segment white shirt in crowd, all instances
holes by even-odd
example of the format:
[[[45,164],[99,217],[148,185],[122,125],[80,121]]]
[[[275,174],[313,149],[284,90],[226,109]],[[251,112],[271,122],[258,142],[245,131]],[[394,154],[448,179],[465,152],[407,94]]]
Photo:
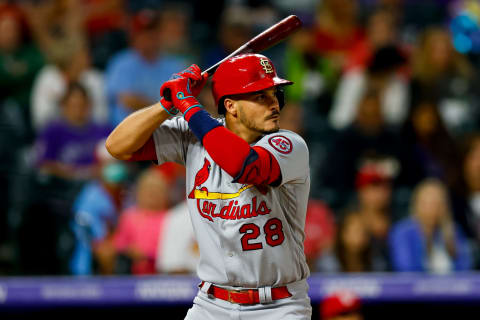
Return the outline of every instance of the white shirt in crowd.
[[[365,71],[361,69],[353,69],[345,74],[342,78],[336,91],[332,108],[329,114],[329,122],[332,127],[338,130],[345,128],[353,122],[357,113],[358,106],[367,88],[367,77]],[[409,93],[408,83],[399,75],[394,75],[389,80],[381,97],[382,109],[385,121],[389,125],[398,126],[403,123],[408,113]]]
[[[60,108],[59,103],[66,89],[67,84],[58,68],[52,65],[47,65],[40,71],[35,80],[32,92],[31,102],[32,118],[33,126],[36,132],[40,132],[49,122],[59,117],[60,113]],[[108,117],[108,113],[104,85],[104,78],[101,72],[93,69],[89,69],[81,74],[79,81],[86,89],[90,97],[92,105],[92,116],[95,122],[100,123],[107,123]]]

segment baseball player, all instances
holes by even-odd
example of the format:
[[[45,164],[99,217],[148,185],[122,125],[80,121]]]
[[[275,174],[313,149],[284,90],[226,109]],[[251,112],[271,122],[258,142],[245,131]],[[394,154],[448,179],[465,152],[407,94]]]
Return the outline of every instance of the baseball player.
[[[160,88],[162,97],[167,88],[171,93],[171,102],[163,98],[156,104],[132,114],[116,127],[107,140],[107,149],[117,158],[127,160],[156,160],[160,163],[174,161],[185,165],[187,170],[186,191],[189,210],[200,252],[197,274],[202,281],[192,307],[185,319],[311,319],[311,308],[306,279],[309,274],[303,250],[305,216],[310,182],[307,145],[300,136],[292,132],[279,129],[279,114],[284,102],[282,87],[293,83],[278,77],[270,59],[260,54],[244,54],[228,59],[219,66],[212,79],[212,92],[219,111],[225,118],[214,119],[202,107],[196,98],[208,77],[195,65],[175,75]],[[180,111],[184,117],[176,116]]]

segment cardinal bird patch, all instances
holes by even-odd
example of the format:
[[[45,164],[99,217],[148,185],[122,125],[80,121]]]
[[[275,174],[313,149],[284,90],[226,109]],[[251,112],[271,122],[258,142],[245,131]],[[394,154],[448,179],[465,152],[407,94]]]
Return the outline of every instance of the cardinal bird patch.
[[[277,135],[272,137],[268,140],[268,141],[271,146],[280,153],[287,154],[291,153],[292,149],[292,142],[286,137],[281,135]]]
[[[195,190],[204,183],[206,182],[209,176],[211,168],[211,164],[207,158],[204,158],[204,163],[202,168],[197,172],[194,180],[194,184],[193,188],[188,197],[188,198],[193,199],[195,198]],[[205,187],[201,189],[199,190],[208,191]]]

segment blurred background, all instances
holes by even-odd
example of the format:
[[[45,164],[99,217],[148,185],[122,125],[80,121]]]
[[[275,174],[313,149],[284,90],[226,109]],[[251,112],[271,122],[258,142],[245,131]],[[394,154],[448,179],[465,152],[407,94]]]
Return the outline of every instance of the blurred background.
[[[124,281],[194,279],[198,251],[185,204],[185,169],[179,165],[117,162],[104,149],[104,141],[113,127],[130,113],[158,101],[160,85],[173,74],[196,62],[203,70],[216,63],[246,41],[288,15],[296,13],[304,23],[303,30],[264,53],[274,61],[278,74],[296,83],[286,90],[287,103],[282,112],[281,127],[302,134],[309,146],[312,183],[306,223],[305,253],[312,273],[311,291],[315,319],[349,315],[371,319],[416,314],[426,310],[437,319],[449,318],[461,308],[478,312],[480,276],[475,273],[480,267],[480,2],[476,0],[216,0],[212,1],[112,0],[0,0],[0,309],[11,317],[28,318],[30,311],[19,307],[32,303],[51,315],[70,315],[81,300],[101,315],[139,313],[133,293],[128,310],[118,305],[101,308],[103,295],[72,301],[60,311],[55,303],[43,308],[41,301],[53,293],[43,287],[45,279],[55,286],[57,278],[73,296],[85,279],[102,288],[116,278],[121,288]],[[183,319],[195,291],[192,295],[164,306],[161,299],[142,309],[144,315],[170,314],[170,319]],[[12,294],[25,279],[42,295],[14,306]],[[396,292],[395,279],[402,279],[425,294],[423,303],[409,300],[410,291]],[[213,115],[217,114],[208,84],[199,99]],[[342,278],[356,283],[347,295],[327,295],[341,287]],[[442,281],[446,278],[450,284],[461,278],[464,286],[456,291]],[[431,291],[414,286],[424,279],[432,282]],[[374,294],[367,290],[373,281],[378,287]],[[324,297],[329,304],[322,308]]]

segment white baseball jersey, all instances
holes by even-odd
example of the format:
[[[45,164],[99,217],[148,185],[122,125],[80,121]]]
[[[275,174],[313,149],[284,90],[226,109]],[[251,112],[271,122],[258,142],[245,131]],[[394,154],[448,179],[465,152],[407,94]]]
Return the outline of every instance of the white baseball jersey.
[[[164,122],[153,134],[159,163],[173,161],[185,165],[187,173],[187,198],[190,214],[200,251],[200,259],[197,272],[200,279],[219,285],[235,287],[256,288],[266,286],[279,286],[305,279],[309,274],[303,248],[305,219],[310,183],[308,149],[304,140],[298,134],[285,130],[266,135],[253,145],[262,147],[269,151],[279,163],[282,179],[280,186],[261,190],[252,185],[233,183],[233,178],[214,162],[207,151],[189,128],[187,123],[182,117],[175,117]]]

